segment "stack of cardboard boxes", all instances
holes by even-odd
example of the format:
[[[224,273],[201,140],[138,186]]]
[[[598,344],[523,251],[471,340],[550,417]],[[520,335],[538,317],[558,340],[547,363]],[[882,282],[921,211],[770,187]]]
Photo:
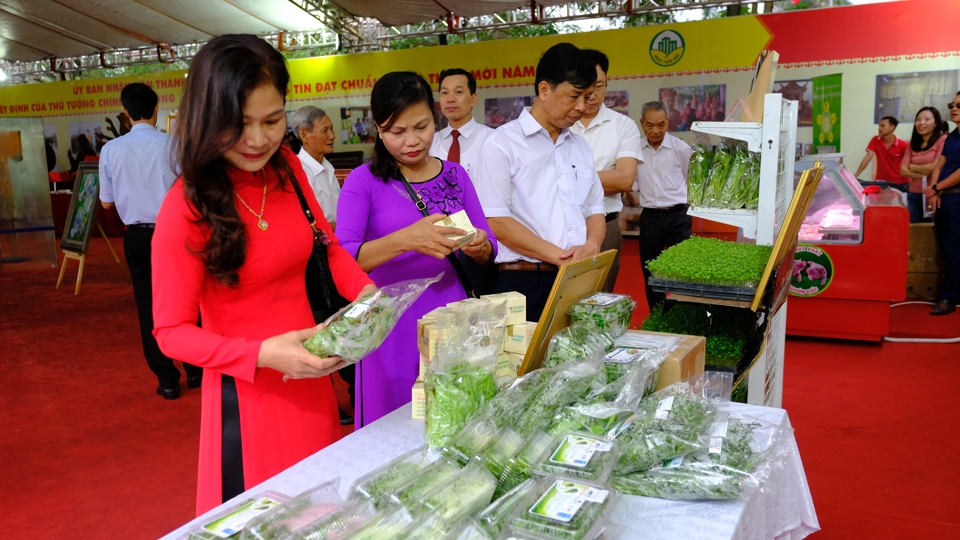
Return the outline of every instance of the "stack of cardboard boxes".
[[[482,301],[501,302],[505,303],[507,316],[506,322],[507,328],[503,342],[498,350],[496,379],[501,386],[508,384],[516,379],[518,370],[523,360],[536,328],[536,323],[526,321],[526,303],[524,295],[514,292],[484,295],[480,300],[469,299],[436,309],[423,316],[417,323],[417,342],[420,359],[420,366],[418,378],[412,389],[413,418],[425,418],[426,402],[423,380],[428,365],[436,356],[437,344],[442,342],[446,337],[437,327],[435,320],[438,314],[448,307],[458,304]]]
[[[917,223],[910,225],[908,256],[907,299],[920,299],[935,300],[939,298],[939,288],[942,275],[942,261],[940,256],[932,223]]]

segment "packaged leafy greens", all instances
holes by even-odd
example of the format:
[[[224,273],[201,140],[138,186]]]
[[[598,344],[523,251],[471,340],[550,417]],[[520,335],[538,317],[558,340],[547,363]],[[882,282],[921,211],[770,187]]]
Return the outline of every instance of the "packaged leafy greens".
[[[476,521],[470,519],[462,522],[447,536],[448,540],[493,540],[493,537],[486,532]]]
[[[387,335],[391,332],[405,310],[417,300],[424,290],[443,277],[442,273],[434,278],[403,281],[383,287],[358,299],[328,318],[321,329],[312,337],[303,343],[304,347],[313,354],[322,357],[338,356],[348,363],[358,362],[382,344]]]
[[[611,434],[623,421],[632,416],[647,388],[650,375],[656,368],[652,365],[642,365],[642,367],[592,392],[582,400],[560,410],[555,416],[546,433],[555,436],[568,431],[583,431],[598,436],[612,438]]]
[[[482,413],[484,417],[492,419],[501,427],[516,427],[519,420],[526,410],[528,404],[541,393],[554,374],[554,370],[541,368],[533,371],[518,379],[508,388],[502,391],[490,401]]]
[[[611,442],[604,437],[582,432],[566,432],[554,439],[552,447],[541,459],[536,466],[536,470],[541,474],[599,482],[606,482],[619,456],[619,452],[615,446],[616,442]]]
[[[499,478],[510,459],[516,455],[525,443],[524,438],[511,428],[507,427],[501,430],[497,435],[495,439],[483,452],[482,461],[494,477]]]
[[[703,204],[705,188],[708,182],[708,176],[711,164],[714,158],[714,152],[708,144],[700,143],[694,147],[694,151],[691,157],[688,172],[687,186],[688,190],[688,201],[690,205],[699,206]]]
[[[603,517],[605,510],[612,505],[615,494],[607,485],[581,481],[575,481],[548,476],[536,486],[537,500],[524,512],[520,512],[510,523],[511,530],[529,531],[548,539],[579,540],[585,538],[592,538],[599,534],[605,524]]]
[[[217,513],[209,520],[193,527],[188,533],[187,540],[217,540],[226,538],[233,539],[239,539],[245,527],[263,515],[275,509],[289,498],[285,495],[271,491],[266,491],[255,496],[248,498]]]
[[[434,319],[439,331],[449,337],[437,345],[436,359],[428,366],[424,381],[426,400],[425,428],[427,443],[432,447],[441,448],[472,419],[478,416],[485,406],[498,392],[495,376],[497,365],[497,351],[503,340],[506,317],[506,305],[481,300],[456,308],[450,307]]]
[[[614,341],[611,335],[605,331],[597,329],[593,324],[586,323],[584,324],[574,324],[557,332],[550,340],[543,362],[542,367],[555,367],[565,363],[592,358],[602,358],[605,352],[613,348]]]
[[[357,499],[347,501],[334,511],[320,519],[316,520],[287,536],[281,537],[285,540],[333,540],[339,538],[348,531],[360,526],[375,515],[376,511],[371,500],[365,499]]]
[[[297,495],[279,506],[251,520],[244,529],[240,539],[245,540],[277,540],[285,538],[307,526],[311,523],[326,517],[339,508],[343,502],[338,492],[340,479],[336,478]]]
[[[704,190],[703,205],[709,207],[719,207],[721,198],[727,185],[727,179],[734,155],[734,151],[730,147],[726,141],[722,141],[713,156],[709,171],[707,184]]]
[[[568,310],[572,325],[587,324],[592,324],[599,330],[607,332],[614,339],[624,334],[629,327],[633,310],[636,304],[630,296],[610,293],[595,293],[584,298],[573,304]]]
[[[465,466],[475,459],[480,459],[481,452],[494,442],[499,430],[493,421],[485,417],[480,417],[471,421],[458,433],[452,439],[442,450],[443,455],[449,459],[455,461],[461,466]]]
[[[402,532],[414,521],[412,517],[404,506],[391,506],[379,512],[361,525],[339,537],[337,539],[352,540],[391,540],[401,537]]]
[[[528,401],[526,409],[516,424],[516,430],[522,435],[527,436],[535,431],[545,429],[549,426],[557,412],[563,408],[574,403],[585,395],[593,388],[602,388],[606,383],[606,376],[602,361],[598,358],[568,363],[553,369],[553,374],[539,393]]]
[[[456,464],[446,460],[440,460],[425,468],[412,480],[394,492],[391,496],[391,501],[404,506],[417,517],[423,513],[423,502],[426,496],[436,489],[444,485],[449,481],[461,470]]]
[[[508,464],[498,479],[497,489],[494,495],[494,501],[514,488],[532,477],[533,467],[550,448],[554,438],[543,432],[537,432],[530,437],[525,445]]]
[[[666,249],[659,257],[648,262],[647,266],[655,278],[674,281],[727,286],[756,287],[759,282],[772,251],[772,246],[766,246],[744,243],[729,242],[721,240],[694,236]]]
[[[483,465],[477,462],[473,462],[462,470],[443,486],[428,494],[423,503],[424,508],[435,513],[439,519],[446,523],[451,524],[469,515],[474,515],[490,504],[498,482]]]
[[[746,143],[739,141],[734,145],[734,153],[726,179],[726,184],[723,190],[719,195],[717,202],[717,208],[738,209],[744,205],[733,202],[737,199],[738,193],[742,192],[745,181],[745,177],[750,159],[749,153],[746,148]]]
[[[729,207],[735,209],[741,208],[756,209],[759,198],[760,161],[758,153],[748,152],[744,149],[739,173],[739,179],[736,185]]]
[[[535,495],[536,481],[532,479],[527,479],[497,499],[480,513],[477,518],[479,525],[492,537],[497,537],[512,518],[521,508],[529,505]]]
[[[381,467],[359,478],[352,487],[350,498],[366,498],[372,500],[379,510],[387,504],[392,493],[418,476],[420,472],[431,464],[427,451],[427,447],[421,447],[398,457]]]

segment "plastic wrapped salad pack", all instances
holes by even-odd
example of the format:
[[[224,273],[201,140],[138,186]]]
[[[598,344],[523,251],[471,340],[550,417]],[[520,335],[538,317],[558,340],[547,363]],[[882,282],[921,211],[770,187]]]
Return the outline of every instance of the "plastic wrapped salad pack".
[[[358,299],[328,318],[321,329],[302,344],[308,351],[320,357],[330,357],[337,356],[349,363],[356,363],[380,346],[396,325],[404,311],[417,300],[425,289],[443,277],[442,273],[434,278],[403,281],[383,287]]]
[[[592,323],[584,323],[572,325],[559,331],[551,337],[543,362],[543,367],[555,367],[562,364],[595,357],[602,358],[605,353],[614,347],[614,338],[605,331],[597,329]]]
[[[536,466],[536,470],[541,474],[580,479],[595,482],[607,482],[619,455],[615,442],[610,441],[603,437],[581,432],[566,432],[554,439],[552,447],[541,459]]]
[[[342,500],[338,493],[339,477],[306,491],[287,501],[280,506],[250,521],[245,528],[241,536],[241,540],[275,540],[284,538],[303,529],[311,524],[332,514],[341,506]]]
[[[632,312],[636,305],[630,296],[610,293],[595,293],[584,298],[573,304],[568,310],[572,325],[592,324],[599,330],[606,332],[615,339],[624,334],[629,327],[631,320]]]
[[[413,480],[427,467],[431,465],[426,446],[422,447],[397,457],[384,466],[377,469],[358,479],[351,488],[351,498],[367,498],[373,501],[378,509],[385,507],[392,493]]]
[[[604,485],[581,481],[577,481],[548,476],[538,483],[536,489],[537,498],[527,511],[519,513],[510,523],[511,530],[529,531],[546,539],[578,540],[595,537],[604,527],[603,514],[605,509],[612,504],[615,494]]]

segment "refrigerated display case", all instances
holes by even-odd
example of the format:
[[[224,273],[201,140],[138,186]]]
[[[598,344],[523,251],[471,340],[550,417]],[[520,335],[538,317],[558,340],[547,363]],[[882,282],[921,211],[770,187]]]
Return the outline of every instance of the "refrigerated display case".
[[[843,162],[843,154],[822,154],[803,158],[796,163],[796,170],[804,170],[820,159],[826,170],[801,227],[790,283],[791,299],[786,328],[786,334],[867,341],[879,341],[890,333],[890,303],[905,299],[908,259],[909,217],[901,193],[897,190],[872,188],[865,190]]]

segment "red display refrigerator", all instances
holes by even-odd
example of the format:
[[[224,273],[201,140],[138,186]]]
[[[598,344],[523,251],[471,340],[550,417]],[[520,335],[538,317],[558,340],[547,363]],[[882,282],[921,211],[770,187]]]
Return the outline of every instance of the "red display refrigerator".
[[[892,189],[864,189],[843,162],[843,154],[807,156],[796,163],[795,171],[807,170],[818,158],[827,167],[802,226],[792,271],[786,333],[793,335],[869,341],[879,341],[890,333],[890,303],[905,300],[908,256],[909,218],[902,193]]]

